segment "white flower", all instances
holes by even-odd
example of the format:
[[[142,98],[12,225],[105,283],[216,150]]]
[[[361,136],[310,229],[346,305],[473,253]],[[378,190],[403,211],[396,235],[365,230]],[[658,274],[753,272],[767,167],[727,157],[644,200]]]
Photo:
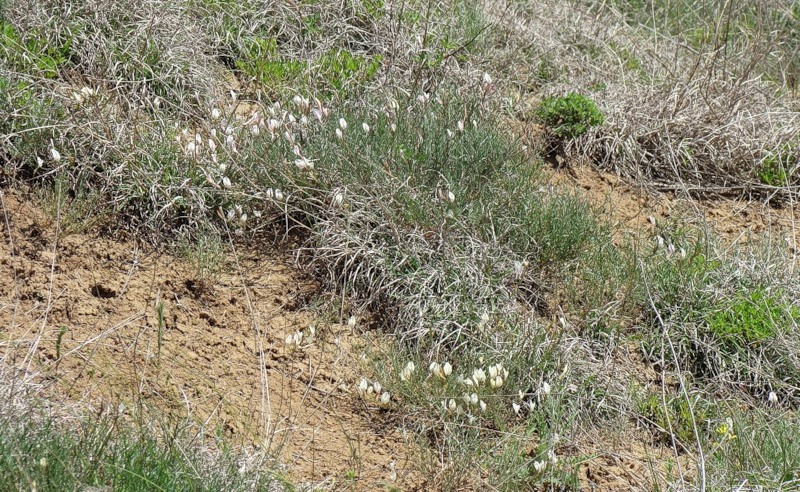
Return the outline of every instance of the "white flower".
[[[445,362],[441,369],[444,376],[445,377],[447,377],[451,375],[452,371],[452,367],[450,363],[449,362]]]
[[[454,135],[454,134],[450,129],[446,129],[446,131],[448,138],[452,139]]]
[[[512,404],[512,408],[515,414],[518,415],[520,414],[521,406],[515,402],[513,403]]]
[[[447,198],[450,203],[452,203],[454,202],[456,197],[452,191],[448,191],[447,194]]]
[[[284,132],[284,137],[287,142],[292,145],[295,143],[295,139],[294,134],[290,131],[288,130]]]
[[[44,161],[41,157],[37,156],[36,157],[37,165],[37,169],[42,167],[44,163]]]
[[[462,133],[464,132],[464,125],[463,121],[459,120],[457,123],[457,127],[459,132]]]
[[[687,255],[687,254],[684,248],[680,248],[679,252],[681,259],[685,259]]]
[[[195,142],[189,142],[187,145],[186,150],[187,154],[191,156],[194,156],[196,152],[196,146]]]
[[[333,201],[333,206],[338,208],[342,206],[344,199],[344,194],[341,192],[337,192],[334,194]]]
[[[293,99],[294,104],[304,113],[308,111],[310,104],[308,99],[300,95],[296,95]]]
[[[311,170],[314,169],[314,165],[312,161],[305,157],[300,158],[295,160],[294,163],[297,168],[301,171]]]
[[[470,403],[474,405],[478,404],[479,400],[478,396],[476,393],[472,393],[471,395],[470,393]]]
[[[479,368],[474,370],[473,375],[472,377],[475,382],[476,385],[479,385],[487,381],[487,377],[484,370]]]
[[[365,133],[368,134],[370,133],[370,126],[365,122],[363,123],[362,124],[362,128]]]
[[[543,382],[542,387],[542,393],[546,396],[550,394],[551,390],[551,386],[547,382]]]
[[[213,120],[216,120],[220,118],[222,113],[221,114],[221,110],[217,108],[214,108],[211,113],[211,116]]]
[[[450,412],[451,410],[451,412],[456,410],[457,406],[457,405],[454,399],[451,399],[448,401],[447,408]]]
[[[385,392],[381,395],[380,399],[380,403],[384,406],[385,406],[389,405],[391,396],[389,392]]]
[[[335,132],[336,136],[339,140],[343,140],[344,135],[343,134],[342,130],[340,128],[336,128]]]
[[[659,248],[660,248],[664,246],[664,238],[659,235],[660,236],[656,236],[656,241]]]
[[[535,461],[533,465],[534,465],[534,468],[537,473],[542,473],[546,468],[547,462],[545,461]]]
[[[650,215],[649,217],[648,215],[648,222],[652,225],[650,226],[655,226],[656,224],[656,220],[654,216]]]
[[[465,378],[462,376],[459,377],[459,382],[466,386],[470,387],[474,385],[475,384],[471,378]]]
[[[770,391],[768,395],[768,402],[771,404],[777,404],[778,402],[778,398],[777,394],[773,391]]]
[[[339,128],[343,131],[347,129],[347,125],[348,126],[346,121],[344,118],[340,118],[338,121]]]
[[[397,128],[396,124],[395,123],[391,123],[390,125],[390,129],[393,133],[396,132]]]
[[[553,449],[549,449],[547,453],[548,458],[552,464],[556,464],[558,460],[557,456]]]
[[[209,153],[213,153],[216,151],[217,145],[215,141],[209,137],[208,142]]]
[[[260,132],[260,129],[258,125],[253,125],[251,128],[251,134],[254,136],[258,136]]]
[[[279,189],[275,189],[274,192],[274,198],[279,201],[283,201],[284,197],[284,196],[283,192]]]
[[[462,395],[462,400],[463,400],[465,404],[469,405],[471,402],[471,398],[469,394],[468,393],[464,393],[466,394]]]
[[[482,400],[480,400],[479,403],[479,405],[481,412],[486,412],[487,407],[486,403]]]
[[[484,73],[482,77],[482,84],[486,86],[491,85],[493,81],[491,76],[487,73]]]
[[[228,176],[223,176],[222,181],[223,186],[226,188],[230,188],[232,185],[231,181]]]
[[[354,328],[356,324],[356,320],[357,321],[355,316],[350,316],[347,322],[348,327],[350,328]]]
[[[50,152],[51,159],[55,162],[59,162],[61,159],[61,155],[56,149],[51,147]]]
[[[381,393],[382,388],[383,389],[382,385],[378,382],[377,381],[373,383],[373,388],[375,393],[377,394]]]
[[[361,379],[361,380],[358,386],[358,390],[359,394],[363,396],[364,392],[365,394],[367,390],[369,386],[369,382],[365,379]]]
[[[311,110],[312,117],[314,117],[318,122],[322,122],[323,118],[323,114],[321,110],[317,108],[315,108]]]
[[[413,361],[409,361],[403,369],[400,374],[401,381],[407,381],[415,371],[415,365]]]
[[[490,386],[493,388],[499,388],[503,386],[504,382],[504,381],[502,376],[497,376],[497,377],[490,380]]]

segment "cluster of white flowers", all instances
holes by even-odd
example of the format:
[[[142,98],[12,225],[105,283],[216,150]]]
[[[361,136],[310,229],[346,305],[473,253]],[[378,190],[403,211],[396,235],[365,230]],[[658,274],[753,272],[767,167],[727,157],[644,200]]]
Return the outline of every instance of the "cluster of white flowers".
[[[380,406],[385,408],[391,405],[391,394],[377,381],[371,383],[365,379],[361,379],[357,387],[358,395],[367,400],[376,402]]]
[[[485,413],[487,409],[487,405],[485,401],[481,399],[475,391],[471,393],[467,392],[462,395],[460,399],[461,405],[455,398],[444,399],[442,402],[443,409],[448,413],[453,413],[458,415],[465,413],[470,422],[474,422],[476,418],[473,412],[477,410],[481,413]]]
[[[430,373],[435,376],[444,381],[452,374],[452,367],[449,362],[445,362],[441,364],[437,362],[432,362],[429,367]]]
[[[79,105],[89,101],[96,97],[99,93],[99,89],[93,89],[89,87],[84,87],[79,91],[73,92],[72,96]]]
[[[408,381],[414,373],[416,369],[415,365],[413,361],[409,361],[400,372],[400,377],[401,381]]]
[[[494,365],[489,367],[489,383],[492,388],[499,388],[503,386],[508,377],[508,371],[500,362]]]
[[[534,461],[533,464],[534,470],[539,474],[544,473],[548,465],[556,465],[558,461],[558,458],[554,450],[551,447],[546,454],[546,459]]]
[[[537,405],[536,400],[537,397],[539,402],[543,401],[551,392],[551,385],[547,382],[543,382],[536,395],[531,396],[526,394],[521,391],[518,394],[518,401],[512,402],[512,409],[515,415],[519,416],[523,416],[523,409],[529,413],[534,411]]]
[[[285,339],[285,344],[288,350],[293,351],[301,348],[305,338],[306,344],[312,343],[316,334],[316,329],[312,324],[306,331],[301,330],[288,334]]]
[[[658,249],[664,249],[666,252],[668,257],[678,256],[682,259],[686,259],[687,253],[683,247],[677,249],[674,244],[670,242],[665,241],[663,237],[658,234],[655,238],[656,244]]]

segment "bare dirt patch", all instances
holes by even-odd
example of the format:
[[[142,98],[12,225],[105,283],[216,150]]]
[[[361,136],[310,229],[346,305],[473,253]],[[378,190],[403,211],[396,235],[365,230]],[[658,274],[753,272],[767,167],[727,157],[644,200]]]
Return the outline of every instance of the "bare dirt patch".
[[[800,231],[797,226],[796,213],[791,204],[778,208],[756,200],[736,199],[727,198],[702,200],[679,197],[671,193],[660,193],[637,186],[617,175],[588,165],[572,164],[567,168],[555,170],[550,181],[555,185],[572,187],[593,204],[602,208],[608,221],[626,231],[637,231],[651,228],[648,218],[653,217],[660,223],[671,220],[707,226],[728,243],[745,243],[766,235],[778,236],[782,242],[775,247],[789,248],[795,254],[800,244]]]
[[[0,257],[0,360],[6,366],[35,374],[50,401],[96,409],[123,402],[128,409],[172,419],[190,419],[204,435],[224,434],[237,443],[270,449],[287,466],[290,479],[337,488],[372,490],[389,485],[410,489],[420,482],[409,462],[409,446],[384,412],[366,404],[355,395],[359,364],[356,335],[344,325],[320,323],[305,306],[318,285],[283,258],[248,254],[233,255],[217,278],[198,280],[187,263],[133,242],[117,241],[88,234],[58,235],[59,224],[22,196],[8,191],[2,195]],[[300,349],[290,350],[285,345],[286,335],[300,330],[306,332]],[[394,462],[397,480],[390,480],[390,462]],[[313,324],[317,335],[309,336]]]

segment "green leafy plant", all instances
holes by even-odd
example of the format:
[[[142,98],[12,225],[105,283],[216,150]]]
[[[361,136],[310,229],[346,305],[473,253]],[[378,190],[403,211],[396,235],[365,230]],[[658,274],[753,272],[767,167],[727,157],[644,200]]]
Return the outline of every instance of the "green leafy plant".
[[[33,33],[27,37],[22,37],[10,23],[0,20],[0,54],[12,66],[21,71],[37,72],[46,78],[56,78],[59,73],[59,68],[68,63],[71,51],[72,40],[68,34],[58,38],[54,45],[42,40],[46,37]]]
[[[590,127],[603,125],[604,117],[593,100],[580,94],[571,93],[562,97],[548,97],[543,100],[538,110],[537,115],[542,122],[551,129],[554,135],[561,139],[571,139],[576,138],[586,133]]]
[[[740,293],[726,306],[722,309],[714,312],[708,317],[708,329],[727,345],[748,345],[761,343],[775,335],[777,330],[788,325],[791,321],[800,315],[800,310],[786,304],[779,300],[778,294],[771,294],[763,288],[759,288],[749,293]]]
[[[791,147],[787,145],[780,151],[770,153],[761,163],[757,170],[757,177],[764,184],[772,186],[786,186],[790,184],[792,177],[792,168],[796,165],[798,160]]]

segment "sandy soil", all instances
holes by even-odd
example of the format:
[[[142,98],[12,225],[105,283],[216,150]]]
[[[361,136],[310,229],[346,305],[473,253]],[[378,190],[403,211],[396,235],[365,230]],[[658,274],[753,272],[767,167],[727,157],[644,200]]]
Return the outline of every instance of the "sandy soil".
[[[798,213],[789,205],[778,208],[754,200],[716,199],[703,200],[684,198],[671,194],[648,191],[634,185],[619,176],[588,165],[573,164],[565,168],[552,171],[551,183],[557,186],[566,186],[575,189],[592,203],[602,209],[607,220],[624,231],[634,232],[652,229],[648,218],[653,217],[659,225],[670,221],[708,227],[719,235],[726,243],[745,243],[767,235],[776,236],[781,243],[774,245],[795,254],[800,246],[800,225],[796,218]]]
[[[322,484],[327,488],[370,490],[392,485],[405,490],[425,488],[410,466],[409,447],[401,432],[391,425],[386,411],[368,405],[355,394],[359,368],[357,338],[347,326],[319,323],[305,308],[318,286],[282,258],[239,254],[221,270],[228,272],[212,279],[197,279],[188,263],[132,242],[116,241],[88,234],[57,234],[58,224],[27,200],[8,190],[2,194],[0,257],[0,362],[35,374],[51,400],[95,409],[123,402],[129,410],[193,421],[208,436],[221,431],[236,443],[266,447],[287,464],[292,480]],[[285,336],[303,329],[306,335],[300,349],[290,350],[285,343]],[[398,479],[390,481],[390,462],[394,462]],[[317,335],[308,337],[313,324]]]

